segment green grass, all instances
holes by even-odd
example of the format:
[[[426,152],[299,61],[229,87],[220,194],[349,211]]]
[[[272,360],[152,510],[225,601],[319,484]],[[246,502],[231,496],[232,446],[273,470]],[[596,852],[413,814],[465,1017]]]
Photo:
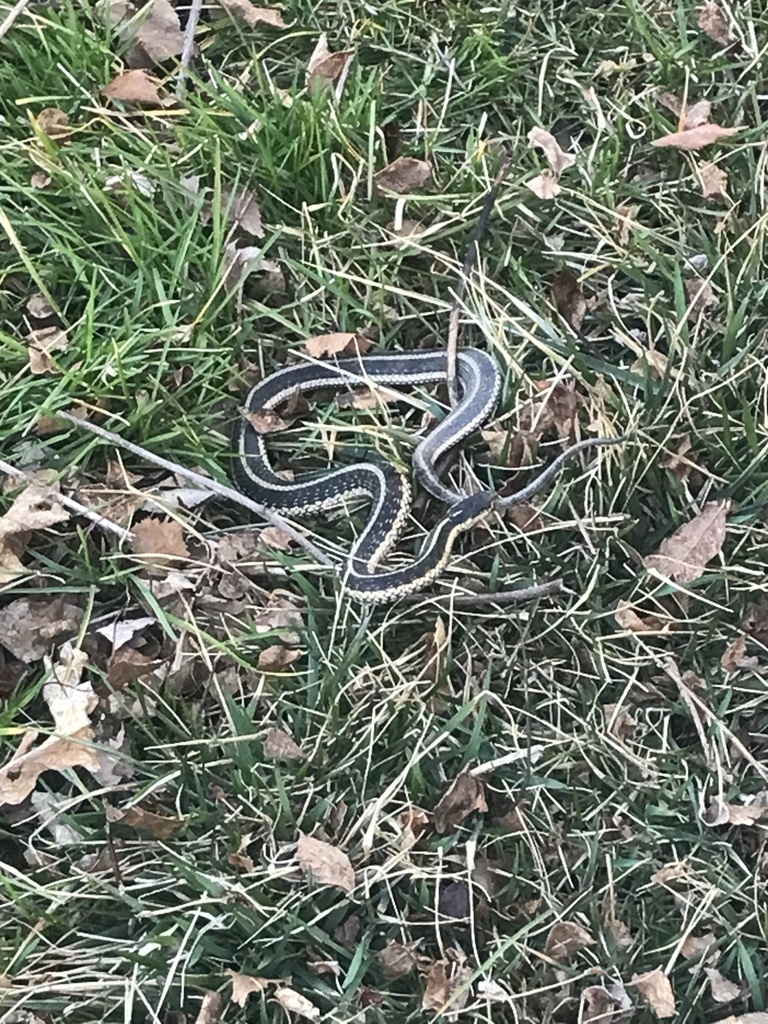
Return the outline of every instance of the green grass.
[[[124,724],[133,773],[108,793],[78,771],[44,773],[36,789],[52,794],[72,842],[58,841],[30,803],[9,810],[0,832],[0,1009],[49,1021],[194,1021],[206,991],[231,992],[228,970],[289,982],[332,1022],[424,1020],[421,1002],[428,962],[464,960],[476,979],[503,985],[511,1001],[488,1003],[475,985],[460,1019],[577,1021],[585,988],[613,980],[627,986],[637,1022],[654,1019],[631,979],[659,967],[671,978],[679,1021],[705,1022],[765,1008],[766,868],[762,826],[707,826],[701,814],[714,798],[737,804],[765,789],[766,630],[754,629],[747,646],[755,666],[726,674],[719,660],[765,592],[768,483],[765,348],[767,332],[765,153],[768,17],[756,1],[733,10],[747,47],[726,52],[699,31],[691,4],[630,0],[601,4],[286,3],[286,32],[206,16],[184,106],[143,113],[103,99],[99,90],[120,71],[126,49],[72,0],[29,7],[1,41],[0,354],[2,458],[21,467],[55,469],[69,491],[103,480],[113,450],[76,428],[38,440],[37,417],[79,401],[108,408],[108,428],[170,459],[227,479],[227,425],[254,371],[274,369],[315,333],[370,329],[384,348],[443,345],[456,275],[502,146],[515,153],[466,300],[461,340],[492,350],[505,370],[504,425],[546,379],[574,380],[585,400],[579,427],[632,433],[630,443],[575,464],[537,504],[546,514],[533,533],[497,521],[461,546],[447,579],[510,588],[561,575],[566,592],[520,608],[444,609],[430,602],[363,611],[296,550],[267,556],[269,575],[245,568],[234,598],[201,543],[250,522],[243,510],[218,501],[181,516],[190,526],[192,591],[158,603],[137,559],[82,522],[34,534],[25,560],[32,573],[3,587],[2,602],[59,592],[83,607],[81,634],[107,737]],[[328,439],[371,446],[406,465],[422,416],[410,405],[357,413],[328,404],[278,440],[277,448],[317,467]],[[724,551],[684,593],[647,574],[640,562],[707,500],[733,499]],[[265,224],[264,256],[279,268],[286,286],[275,293],[257,270],[240,290],[225,287],[226,185],[255,192]],[[434,165],[434,185],[406,199],[402,213],[431,228],[405,249],[391,243],[395,201],[373,196],[372,179],[397,145]],[[486,764],[487,808],[443,836],[428,828],[411,847],[401,819],[411,806],[431,811],[458,772]],[[654,149],[649,142],[677,127],[656,97],[661,90],[712,101],[712,121],[745,130],[701,155]],[[142,643],[157,669],[109,702],[108,649],[94,631],[105,620],[157,614]],[[30,725],[50,731],[40,661],[4,692],[0,723],[4,761]],[[301,605],[300,659],[274,676],[257,669],[259,655],[282,631],[263,627],[264,604],[275,587]],[[42,291],[70,337],[53,376],[27,370],[25,303]],[[345,849],[357,873],[352,894],[315,885],[297,871],[295,844],[301,831]],[[305,65],[320,32],[357,52],[339,101],[304,91]],[[525,137],[538,124],[579,153],[556,201],[539,201],[524,184],[546,165]],[[552,302],[551,281],[565,267],[581,279],[590,304],[579,336],[567,327]],[[166,840],[106,819],[107,802],[183,818],[183,826]],[[376,956],[391,941],[420,941],[423,970],[390,980]],[[578,922],[596,941],[558,964],[544,949],[556,922]],[[674,621],[666,634],[631,634],[612,617],[619,600]],[[271,989],[224,1010],[224,1020],[287,1021]],[[713,286],[718,302],[698,324],[685,317],[692,259]],[[729,200],[704,200],[694,165],[715,158],[729,174]],[[289,731],[308,760],[275,762],[263,753],[267,728]],[[471,917],[453,921],[439,910],[446,884],[471,882]],[[669,658],[700,678],[700,722],[665,669]],[[68,113],[73,134],[55,141],[35,130],[34,116],[55,105]],[[338,521],[313,524],[315,540],[331,549],[347,546],[353,531]],[[704,968],[714,966],[742,990],[729,1004],[713,1001]],[[696,472],[681,482],[666,465],[687,433]],[[467,449],[480,478],[504,481],[479,437]],[[125,455],[139,488],[156,493],[162,474]],[[686,959],[684,939],[712,932],[715,952]],[[637,353],[651,347],[669,360],[663,376],[643,371]],[[615,210],[637,206],[628,240],[620,240]],[[615,704],[633,715],[628,735],[608,726]],[[208,191],[189,202],[179,180],[193,174]],[[337,974],[312,971],[312,960],[337,962]],[[108,863],[89,871],[84,856],[103,853]],[[52,178],[44,189],[29,184],[37,168]],[[352,942],[337,931],[359,919]],[[481,893],[490,862],[494,891]],[[518,807],[522,830],[504,821]],[[115,175],[135,183],[109,189]]]

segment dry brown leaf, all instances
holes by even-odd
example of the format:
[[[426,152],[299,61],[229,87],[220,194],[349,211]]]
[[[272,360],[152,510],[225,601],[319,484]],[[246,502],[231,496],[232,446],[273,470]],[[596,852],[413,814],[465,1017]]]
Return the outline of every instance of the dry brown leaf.
[[[703,281],[699,279],[687,279],[684,283],[689,304],[687,316],[690,321],[695,324],[703,317],[708,309],[718,304],[718,300],[709,281]]]
[[[269,526],[262,529],[259,534],[257,541],[257,550],[261,551],[270,550],[289,551],[296,543],[292,536],[277,526]]]
[[[224,1001],[222,996],[216,991],[207,991],[203,997],[200,1007],[195,1020],[195,1024],[218,1024],[224,1010]]]
[[[66,351],[69,343],[67,332],[57,326],[50,326],[31,331],[24,340],[28,347],[29,370],[35,375],[48,374],[54,374],[60,372],[55,362],[50,356],[50,352]]]
[[[392,940],[385,948],[376,954],[376,959],[380,966],[385,977],[392,979],[405,976],[413,970],[418,961],[417,950],[421,940],[405,944]]]
[[[582,995],[584,1010],[581,1020],[583,1024],[616,1024],[620,1021],[632,1019],[632,1004],[623,987],[619,984],[614,983],[608,988],[598,985],[588,987],[583,990]]]
[[[404,218],[397,228],[394,221],[387,225],[387,229],[394,237],[393,241],[396,247],[401,248],[407,248],[410,242],[423,235],[426,229],[424,225],[420,222],[412,219]]]
[[[347,854],[330,844],[300,833],[297,850],[297,856],[303,870],[317,884],[337,887],[348,894],[355,888],[355,873]]]
[[[760,1011],[736,1015],[732,1015],[726,1018],[721,1018],[717,1024],[768,1024],[768,1012]]]
[[[728,672],[734,672],[743,666],[746,656],[746,648],[747,640],[746,635],[742,635],[729,645],[721,657],[721,667]]]
[[[55,732],[60,736],[81,735],[84,730],[90,727],[90,713],[97,705],[97,698],[89,680],[82,680],[82,673],[88,661],[88,655],[68,642],[63,645],[59,654],[59,661],[51,667],[51,678],[43,687],[43,697],[48,707],[54,722]]]
[[[55,315],[55,311],[47,299],[43,294],[38,292],[32,295],[28,300],[26,304],[26,309],[31,318],[36,319],[47,319]]]
[[[658,552],[645,557],[642,563],[646,569],[653,569],[674,581],[683,584],[691,583],[703,575],[706,565],[720,553],[726,536],[726,519],[730,506],[730,501],[708,502],[694,519],[686,523],[662,543]]]
[[[321,1013],[319,1009],[308,999],[291,988],[287,987],[277,988],[274,994],[278,1002],[288,1011],[309,1020],[316,1021],[320,1019]]]
[[[125,646],[112,653],[109,659],[107,667],[107,679],[112,689],[119,692],[129,685],[150,675],[160,666],[161,662],[133,648]]]
[[[93,731],[89,728],[66,739],[50,737],[37,747],[15,755],[0,771],[0,804],[17,805],[26,799],[32,792],[40,775],[48,771],[62,771],[80,766],[95,775],[99,770],[100,764],[96,751],[92,748]],[[26,733],[34,740],[35,733]]]
[[[714,41],[723,46],[728,46],[734,41],[734,37],[722,11],[716,2],[710,0],[699,13],[698,26],[703,31]]]
[[[327,33],[322,33],[308,62],[306,83],[310,92],[327,87],[342,74],[353,57],[354,51],[350,50],[333,53],[328,48]]]
[[[261,671],[269,673],[277,673],[285,671],[288,667],[302,656],[301,650],[290,649],[282,645],[271,645],[260,652],[257,664],[257,668]]]
[[[603,712],[606,726],[609,734],[622,743],[631,738],[637,725],[636,721],[627,708],[618,704],[610,703],[604,705]]]
[[[725,1003],[730,1002],[740,997],[741,993],[741,987],[726,978],[715,968],[706,967],[705,972],[708,979],[713,1000],[718,1003]]]
[[[152,63],[159,64],[183,52],[184,39],[178,15],[170,0],[148,0],[135,23],[139,27],[124,28],[130,38],[135,31],[135,39]],[[126,21],[133,19],[135,13],[131,10],[127,15]]]
[[[161,815],[146,810],[138,806],[133,806],[125,810],[107,804],[106,813],[107,820],[111,823],[119,824],[143,830],[162,840],[168,839],[184,825],[184,819]]]
[[[712,162],[707,162],[699,165],[698,172],[701,181],[703,197],[707,198],[718,197],[727,198],[728,180],[728,174],[716,164]]]
[[[634,204],[619,204],[614,211],[614,215],[616,219],[616,232],[619,242],[622,246],[626,246],[629,241],[631,231],[636,225],[636,218],[641,206]]]
[[[449,831],[454,832],[467,816],[475,811],[486,812],[488,808],[485,800],[483,783],[480,779],[465,770],[453,780],[449,788],[437,804],[434,810],[434,821],[436,830],[441,834]]]
[[[160,103],[160,81],[142,69],[133,69],[119,75],[103,88],[103,93],[107,98],[119,100],[125,102],[132,102],[149,105],[156,105]]]
[[[376,173],[373,178],[374,188],[378,194],[382,195],[388,192],[403,195],[411,193],[422,188],[430,181],[432,174],[432,165],[427,161],[406,156],[399,156],[391,163]]]
[[[662,379],[667,375],[668,367],[668,357],[662,353],[654,349],[649,349],[643,351],[639,358],[632,364],[631,371],[635,373],[643,373],[647,372],[658,379]]]
[[[768,808],[758,801],[748,805],[727,803],[716,797],[710,803],[704,815],[705,822],[713,827],[726,824],[733,825],[748,826],[752,825],[768,816]]]
[[[189,559],[189,551],[183,536],[183,528],[177,520],[149,517],[133,526],[133,550],[136,555],[144,556],[144,560],[151,564],[165,565],[168,559]]]
[[[552,295],[557,309],[563,318],[575,332],[580,331],[586,310],[586,302],[581,285],[573,273],[567,268],[563,268],[554,278],[552,284]]]
[[[710,932],[702,936],[688,935],[681,946],[681,954],[687,959],[697,955],[705,951],[717,941],[714,933]]]
[[[621,628],[638,633],[653,633],[668,632],[671,627],[671,623],[652,613],[638,613],[629,601],[618,601],[614,616],[615,620]]]
[[[252,27],[258,24],[266,24],[278,28],[286,28],[285,23],[279,10],[272,8],[255,6],[250,0],[219,0],[222,6],[234,17]]]
[[[267,980],[263,978],[251,976],[237,972],[231,969],[227,969],[226,973],[231,977],[232,983],[232,993],[231,1000],[241,1007],[245,1007],[247,1000],[251,994],[263,992],[268,986]]]
[[[52,182],[52,178],[48,173],[41,170],[38,170],[33,173],[30,179],[30,185],[35,188],[40,189],[48,187]]]
[[[664,464],[674,476],[683,481],[687,480],[694,466],[689,458],[687,458],[688,454],[692,449],[692,443],[689,433],[684,433],[679,438],[675,452],[666,460]]]
[[[653,141],[651,145],[661,148],[673,148],[686,151],[696,151],[730,136],[740,131],[741,127],[731,128],[722,127],[716,124],[708,123],[701,126],[672,133]]]
[[[235,189],[225,185],[222,189],[222,205],[226,212],[227,221],[230,225],[238,227],[248,234],[258,239],[263,239],[265,235],[259,204],[255,194],[243,187]]]
[[[56,500],[51,490],[31,483],[18,495],[9,509],[0,519],[0,580],[4,585],[25,572],[21,559],[34,533],[69,520],[69,514]]]
[[[262,633],[274,630],[278,631],[278,638],[287,644],[297,644],[300,638],[294,630],[298,628],[303,628],[303,618],[299,609],[288,599],[277,593],[272,593],[268,599],[266,606],[252,617],[252,624],[258,633]]]
[[[682,129],[687,130],[697,128],[708,123],[711,112],[711,102],[705,99],[703,99],[686,108],[683,119]]]
[[[440,961],[432,964],[426,978],[426,985],[422,1000],[421,1009],[426,1010],[433,1010],[439,1013],[451,997],[451,987],[444,962]]]
[[[555,177],[559,177],[562,171],[575,164],[576,156],[563,152],[556,138],[549,132],[534,126],[528,134],[529,147],[534,148],[540,148],[544,153]]]
[[[278,728],[269,728],[264,736],[263,743],[264,756],[271,759],[298,760],[306,760],[306,755],[289,733]]]
[[[669,980],[662,970],[658,969],[639,975],[634,975],[631,984],[637,987],[647,1000],[653,1012],[657,1017],[664,1018],[674,1016],[676,1011],[674,994]]]
[[[365,353],[370,347],[370,341],[353,332],[336,332],[310,338],[304,344],[305,351],[314,358],[320,358],[338,355],[353,355]]]
[[[9,650],[15,658],[27,663],[38,661],[47,653],[53,641],[63,636],[76,634],[83,619],[82,608],[62,596],[52,598],[17,598],[0,609],[0,634],[3,646]]]
[[[536,176],[525,183],[526,187],[536,195],[540,200],[550,200],[555,198],[561,193],[561,188],[556,179],[551,171],[545,171],[541,174]]]
[[[36,118],[37,124],[41,131],[53,139],[63,138],[70,134],[69,121],[68,115],[62,110],[58,108],[53,107],[43,109]]]
[[[283,431],[289,428],[295,420],[292,418],[285,418],[276,409],[259,409],[246,413],[245,418],[255,431],[261,435],[266,435]]]
[[[582,949],[595,944],[595,940],[588,930],[575,922],[558,922],[550,929],[545,946],[545,954],[556,960],[566,960]]]

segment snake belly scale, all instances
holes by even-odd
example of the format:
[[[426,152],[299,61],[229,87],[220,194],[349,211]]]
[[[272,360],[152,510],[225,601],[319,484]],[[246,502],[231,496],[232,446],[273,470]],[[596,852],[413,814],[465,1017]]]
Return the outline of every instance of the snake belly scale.
[[[495,503],[495,492],[483,491],[468,497],[450,488],[439,478],[434,464],[486,421],[495,410],[501,389],[501,375],[495,360],[476,349],[461,349],[458,363],[461,401],[418,446],[413,457],[414,471],[426,490],[452,506],[427,537],[415,559],[406,566],[388,571],[376,570],[377,565],[395,543],[405,525],[410,508],[411,488],[403,475],[387,462],[362,462],[332,470],[317,477],[290,482],[273,472],[263,437],[244,416],[237,424],[234,440],[233,476],[238,487],[258,503],[287,515],[322,512],[357,496],[369,497],[372,508],[364,529],[355,543],[341,573],[347,592],[369,603],[392,600],[423,587],[439,575],[449,560],[456,538],[482,519]],[[256,385],[246,398],[245,413],[276,408],[293,393],[370,382],[383,386],[415,386],[445,381],[448,360],[444,351],[424,351],[408,353],[387,353],[339,359],[332,363],[311,362],[279,370]]]

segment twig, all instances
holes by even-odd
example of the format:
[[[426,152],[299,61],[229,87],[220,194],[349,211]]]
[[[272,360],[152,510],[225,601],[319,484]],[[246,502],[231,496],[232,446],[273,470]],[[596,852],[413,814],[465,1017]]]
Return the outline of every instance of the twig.
[[[30,0],[19,0],[9,12],[0,26],[0,40],[4,37],[10,29],[17,18],[23,12],[30,2]]]
[[[113,533],[122,541],[132,541],[131,533],[94,510],[90,509],[71,498],[56,491],[52,488],[48,488],[51,498],[61,505],[74,513],[85,517],[104,530]],[[32,480],[29,476],[22,471],[5,462],[0,459],[0,471],[20,481],[31,485],[40,486],[37,481]]]
[[[241,505],[281,529],[310,554],[319,564],[334,568],[334,562],[290,523],[278,514],[253,501],[238,491],[221,483],[178,465],[126,440],[111,432],[88,421],[80,420],[63,410],[56,412],[57,417],[68,421],[77,427],[88,431],[113,444],[192,482],[198,486]]]
[[[415,604],[429,601],[459,607],[466,607],[478,604],[497,604],[501,606],[513,605],[553,594],[562,592],[564,588],[563,581],[555,579],[540,584],[518,589],[494,592],[487,591],[471,594],[442,594],[438,595],[414,594],[405,595],[400,599],[402,604]]]
[[[508,172],[512,157],[505,153],[500,168],[490,189],[485,196],[479,217],[473,230],[454,296],[449,322],[447,349],[447,383],[450,405],[454,408],[459,402],[457,366],[458,354],[458,339],[460,308],[466,288],[466,284],[479,252],[479,245],[485,231],[501,185]]]
[[[183,95],[187,70],[189,66],[194,46],[194,38],[197,27],[202,6],[202,0],[191,0],[185,32],[183,50],[181,56],[176,88],[176,95],[179,100]]]

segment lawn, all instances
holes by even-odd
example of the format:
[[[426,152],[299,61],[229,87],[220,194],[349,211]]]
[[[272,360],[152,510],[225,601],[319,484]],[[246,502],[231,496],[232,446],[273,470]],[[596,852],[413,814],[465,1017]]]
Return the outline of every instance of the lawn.
[[[0,1022],[402,1022],[426,1020],[622,1024],[661,1021],[766,1023],[768,764],[768,534],[768,258],[768,11],[756,0],[698,6],[678,0],[606,0],[592,4],[397,0],[380,4],[286,0],[279,11],[238,0],[204,3],[191,56],[186,3],[0,2],[0,454],[6,471],[0,514]],[[441,578],[414,601],[370,607],[347,597],[332,570],[243,507],[90,432],[88,424],[223,484],[230,478],[230,427],[250,387],[268,372],[301,359],[317,336],[350,333],[379,349],[443,348],[471,235],[505,158],[509,163],[460,301],[460,343],[490,351],[502,369],[505,390],[495,420],[469,438],[458,466],[465,478],[513,493],[570,440],[627,434],[624,443],[578,454],[548,490],[464,535]],[[280,466],[303,473],[374,450],[407,473],[415,444],[445,407],[445,393],[427,386],[394,401],[318,395],[268,442]],[[325,554],[342,555],[365,520],[359,510],[295,520]],[[404,557],[443,512],[417,489]],[[501,604],[487,594],[558,580],[563,585],[526,602]],[[57,504],[50,487],[78,503],[80,511]]]

